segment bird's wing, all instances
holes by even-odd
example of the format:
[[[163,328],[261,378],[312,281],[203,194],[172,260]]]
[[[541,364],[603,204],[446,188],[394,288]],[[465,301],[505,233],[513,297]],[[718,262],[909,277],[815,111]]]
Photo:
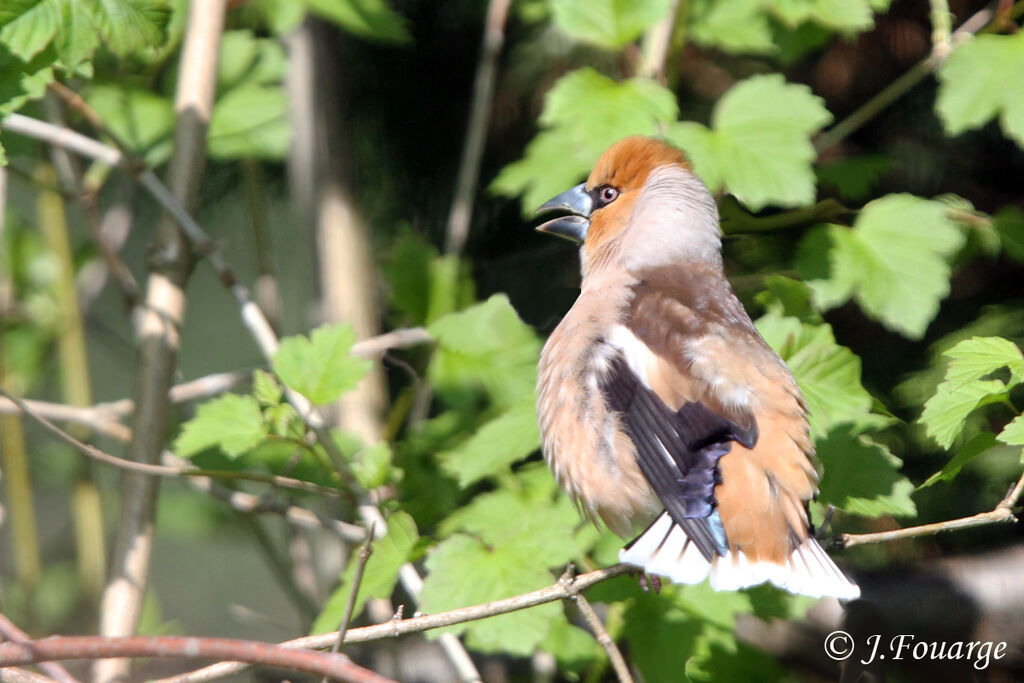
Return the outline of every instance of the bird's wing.
[[[705,558],[710,561],[715,555],[724,555],[728,549],[727,539],[715,509],[716,503],[714,490],[719,481],[717,467],[719,459],[729,451],[733,440],[751,448],[757,440],[756,427],[743,427],[709,409],[700,402],[687,402],[677,409],[669,406],[648,385],[642,371],[638,373],[629,366],[628,356],[639,349],[622,349],[613,357],[601,387],[610,408],[623,416],[623,425],[633,442],[641,470],[674,522],[684,529]],[[643,344],[619,332],[620,344]]]

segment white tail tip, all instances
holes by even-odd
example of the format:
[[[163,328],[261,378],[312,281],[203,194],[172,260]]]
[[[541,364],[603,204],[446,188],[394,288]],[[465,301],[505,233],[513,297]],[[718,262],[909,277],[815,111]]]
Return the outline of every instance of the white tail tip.
[[[707,561],[682,528],[673,523],[666,511],[634,542],[619,552],[621,562],[642,568],[647,573],[666,577],[676,583],[693,584],[701,582],[710,575],[711,586],[716,590],[735,590],[763,583],[767,581],[790,592],[815,597],[831,596],[842,599],[855,599],[861,595],[858,586],[847,578],[812,536],[794,550],[784,565],[765,562],[752,562],[740,551],[733,551],[728,555],[715,557],[712,562]]]

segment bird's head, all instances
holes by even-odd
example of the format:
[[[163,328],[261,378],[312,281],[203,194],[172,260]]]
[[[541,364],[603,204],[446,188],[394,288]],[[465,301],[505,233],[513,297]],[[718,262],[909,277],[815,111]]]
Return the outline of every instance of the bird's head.
[[[682,151],[660,140],[634,135],[618,141],[601,155],[586,182],[561,193],[541,206],[537,213],[557,211],[567,212],[538,226],[537,230],[582,243],[581,257],[584,274],[603,264],[618,264],[631,270],[660,264],[699,261],[720,262],[720,236],[716,204],[705,185],[693,172]]]

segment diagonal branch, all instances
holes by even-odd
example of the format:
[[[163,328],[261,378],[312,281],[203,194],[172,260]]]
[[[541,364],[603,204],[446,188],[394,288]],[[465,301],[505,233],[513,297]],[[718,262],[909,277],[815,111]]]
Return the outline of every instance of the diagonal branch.
[[[862,534],[839,534],[833,538],[833,543],[838,547],[843,548],[873,543],[878,543],[936,534],[942,532],[975,527],[996,523],[1010,523],[1018,521],[1013,510],[1024,494],[1024,474],[1007,494],[992,510],[980,513],[964,518],[888,531]]]
[[[487,618],[563,599],[571,599],[572,595],[604,581],[636,570],[631,565],[619,564],[611,567],[586,573],[567,580],[561,580],[545,588],[517,596],[434,614],[353,629],[346,633],[345,644],[371,642]],[[153,683],[196,683],[213,680],[236,673],[244,669],[246,665],[233,662],[222,662],[186,674],[158,680]],[[330,647],[337,639],[337,634],[335,632],[301,638],[281,643],[281,647],[322,649]]]
[[[261,642],[223,638],[168,636],[148,637],[55,636],[37,640],[0,642],[0,667],[23,665],[60,660],[142,657],[221,659],[227,657],[265,666],[302,671],[356,683],[393,683],[395,682],[357,665],[344,655],[292,649]]]

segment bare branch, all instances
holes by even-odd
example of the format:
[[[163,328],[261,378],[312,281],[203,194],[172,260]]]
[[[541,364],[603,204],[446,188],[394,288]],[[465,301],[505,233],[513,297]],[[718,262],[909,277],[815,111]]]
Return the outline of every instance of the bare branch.
[[[22,630],[2,613],[0,613],[0,634],[3,640],[14,641],[25,641],[30,639],[30,636]],[[51,678],[62,683],[78,683],[78,679],[73,676],[60,664],[47,662],[40,664],[39,668],[43,671]]]
[[[599,583],[634,570],[631,565],[620,564],[586,573],[565,581],[561,580],[550,586],[540,590],[513,597],[440,613],[401,620],[392,620],[381,624],[348,630],[345,639],[346,644],[376,641],[491,617],[571,597],[573,592],[580,592]],[[154,683],[196,683],[213,680],[236,673],[245,667],[233,662],[223,662],[185,674],[159,680]],[[281,643],[281,647],[307,648],[320,649],[330,647],[336,640],[336,633],[331,633],[301,638]]]
[[[462,251],[468,236],[474,198],[491,110],[499,56],[504,42],[504,29],[511,0],[489,0],[482,43],[474,84],[470,116],[467,126],[453,200],[447,223],[447,253],[457,255]]]
[[[372,543],[374,539],[374,524],[370,525],[364,542],[359,551],[356,567],[343,617],[339,627],[337,639],[331,649],[332,652],[338,652],[341,645],[344,641],[354,610],[366,565],[372,553]]]
[[[15,641],[0,643],[0,667],[32,664],[58,660],[115,658],[128,657],[206,659],[220,659],[229,658],[270,667],[308,672],[354,683],[394,683],[393,681],[357,665],[344,655],[286,648],[261,642],[221,638],[164,636],[147,637],[54,636],[45,639],[30,641]]]
[[[939,68],[958,43],[985,28],[992,20],[995,14],[987,8],[978,12],[962,24],[953,34],[946,50],[934,45],[931,53],[832,128],[819,136],[815,141],[815,148],[820,156],[871,120]]]
[[[861,534],[840,534],[834,538],[834,543],[842,548],[873,543],[878,543],[935,534],[942,532],[975,527],[996,523],[1010,523],[1018,521],[1012,510],[1024,494],[1024,475],[1022,475],[1011,490],[996,506],[993,510],[967,517],[943,522],[922,525],[889,531]]]

